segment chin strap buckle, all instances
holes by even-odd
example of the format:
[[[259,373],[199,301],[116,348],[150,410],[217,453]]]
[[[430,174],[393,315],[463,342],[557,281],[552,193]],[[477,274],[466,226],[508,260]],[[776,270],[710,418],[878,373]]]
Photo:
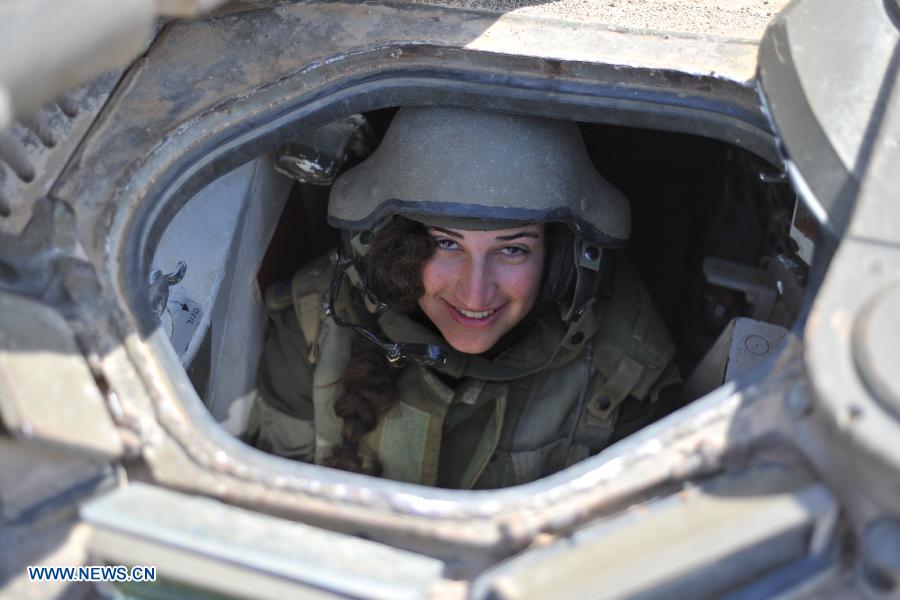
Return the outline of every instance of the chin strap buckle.
[[[411,359],[426,366],[443,366],[447,363],[447,358],[442,349],[435,345],[419,343],[389,343],[383,345],[388,361],[395,366],[401,366],[406,359]]]

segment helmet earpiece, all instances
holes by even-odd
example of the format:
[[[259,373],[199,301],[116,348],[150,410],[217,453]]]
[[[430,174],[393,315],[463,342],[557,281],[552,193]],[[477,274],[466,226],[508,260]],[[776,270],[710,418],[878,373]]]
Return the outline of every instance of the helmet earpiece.
[[[538,302],[542,304],[561,303],[570,295],[576,279],[576,267],[572,250],[575,239],[568,227],[559,223],[548,223],[545,232],[546,247],[543,280]]]
[[[541,303],[557,305],[561,310],[561,317],[567,323],[577,320],[593,299],[608,298],[612,286],[616,262],[614,252],[609,249],[602,249],[585,241],[562,224],[550,223],[546,230],[546,253],[543,282],[539,299]]]

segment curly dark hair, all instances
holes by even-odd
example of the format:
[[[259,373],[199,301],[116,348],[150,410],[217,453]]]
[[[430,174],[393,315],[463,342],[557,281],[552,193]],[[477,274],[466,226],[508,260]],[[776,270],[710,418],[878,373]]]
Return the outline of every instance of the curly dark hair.
[[[434,255],[435,246],[426,226],[419,222],[397,216],[389,224],[377,233],[368,254],[367,270],[370,289],[380,301],[403,313],[408,313],[416,309],[419,299],[424,293],[422,274],[423,265]]]
[[[341,391],[334,405],[335,414],[343,420],[342,442],[324,462],[325,466],[376,476],[381,474],[382,468],[377,458],[363,459],[359,453],[359,443],[362,437],[373,430],[382,416],[392,408],[397,399],[396,380],[401,370],[391,367],[382,349],[361,337],[355,337],[351,343],[350,358],[341,379]],[[397,216],[390,223],[376,234],[369,252],[366,266],[369,287],[378,299],[400,312],[409,313],[417,309],[419,299],[424,293],[422,274],[423,265],[434,255],[435,246],[426,226],[416,221]],[[535,310],[550,310],[571,285],[570,279],[564,276],[547,277],[551,271],[571,270],[572,235],[564,225],[551,223],[545,229],[546,256],[541,292]]]
[[[382,467],[378,461],[364,461],[359,452],[360,439],[375,428],[379,419],[395,404],[397,396],[396,379],[400,370],[391,367],[383,350],[361,337],[355,337],[351,343],[350,357],[341,379],[341,391],[334,405],[335,414],[343,420],[342,442],[324,462],[325,466],[376,476],[381,474]],[[424,224],[401,217],[395,217],[389,224],[377,233],[370,248],[366,267],[369,287],[378,299],[398,311],[406,313],[413,311],[424,292],[421,269],[434,252],[434,244]]]

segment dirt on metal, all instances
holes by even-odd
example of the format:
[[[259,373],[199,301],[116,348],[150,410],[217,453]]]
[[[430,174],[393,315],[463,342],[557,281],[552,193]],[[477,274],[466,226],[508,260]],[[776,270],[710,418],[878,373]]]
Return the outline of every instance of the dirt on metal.
[[[662,32],[671,34],[710,35],[759,40],[769,21],[787,4],[789,0],[564,0],[550,1],[528,0],[406,0],[411,3],[430,4],[472,9],[481,9],[493,12],[509,12],[582,22],[601,23],[614,28],[638,29]]]

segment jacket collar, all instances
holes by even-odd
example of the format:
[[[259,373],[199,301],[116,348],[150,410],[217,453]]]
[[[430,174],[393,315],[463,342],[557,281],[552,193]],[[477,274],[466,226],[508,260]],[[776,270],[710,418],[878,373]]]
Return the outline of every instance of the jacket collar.
[[[560,366],[579,356],[585,344],[596,332],[597,322],[594,313],[589,307],[581,318],[568,325],[558,318],[546,318],[533,313],[520,325],[526,328],[515,341],[492,357],[462,353],[455,350],[436,332],[406,315],[397,312],[389,308],[380,315],[378,324],[382,332],[394,342],[424,343],[441,346],[447,357],[446,365],[434,369],[454,378],[471,377],[492,381],[506,381],[519,378],[545,369]]]

